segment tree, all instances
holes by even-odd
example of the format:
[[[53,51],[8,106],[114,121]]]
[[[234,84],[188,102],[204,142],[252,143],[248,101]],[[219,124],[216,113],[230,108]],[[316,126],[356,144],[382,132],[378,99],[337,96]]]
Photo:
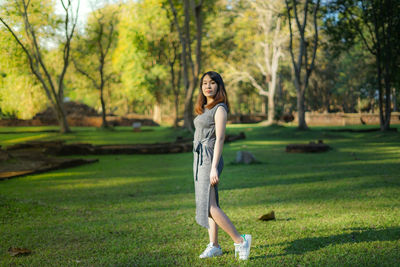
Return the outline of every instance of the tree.
[[[143,102],[151,100],[154,104],[153,115],[153,120],[157,122],[161,122],[161,108],[166,94],[169,81],[168,77],[169,69],[169,56],[173,54],[168,54],[170,24],[162,0],[148,0],[141,2],[128,4],[124,6],[119,27],[119,41],[114,56],[120,71],[122,72],[122,82],[125,88],[129,88],[128,96],[132,100],[139,100]]]
[[[257,40],[251,52],[246,57],[249,66],[247,70],[242,65],[241,70],[234,70],[233,73],[236,77],[233,81],[239,81],[248,80],[257,90],[260,95],[268,97],[268,119],[267,124],[272,124],[275,119],[275,95],[277,83],[277,77],[280,59],[283,55],[282,49],[287,38],[282,26],[283,23],[281,13],[283,9],[283,3],[279,1],[258,1],[248,1],[250,8],[254,11],[257,18],[257,28],[256,32],[259,37],[251,36]],[[261,74],[256,76],[249,71],[249,69],[254,69],[254,71]],[[256,78],[261,75],[261,82]],[[254,14],[250,13],[247,16],[253,17]],[[242,30],[248,31],[246,23],[245,29]],[[243,14],[244,18],[247,15]]]
[[[168,46],[167,55],[170,72],[171,85],[170,87],[172,92],[174,96],[174,104],[175,112],[174,127],[178,127],[179,113],[179,102],[181,91],[180,89],[182,68],[180,68],[177,72],[176,68],[176,64],[180,66],[181,61],[180,58],[182,57],[181,52],[179,48],[179,39],[177,35],[176,25],[175,24],[173,15],[169,9],[170,8],[165,8],[167,11],[167,15],[169,22],[170,27],[170,31],[168,35],[168,42],[170,45]]]
[[[289,51],[291,56],[294,74],[294,82],[297,93],[298,129],[308,129],[305,119],[305,93],[309,84],[309,78],[313,70],[314,66],[318,43],[318,36],[317,15],[319,8],[320,0],[315,3],[311,0],[305,0],[302,5],[303,7],[302,13],[299,14],[298,6],[302,4],[296,0],[285,0],[287,11],[290,34],[290,40]],[[310,11],[311,8],[311,14],[313,17],[313,29],[312,40],[307,36],[306,31],[308,15]],[[298,29],[298,37],[299,47],[296,61],[295,57],[295,51],[293,41],[295,36],[294,29]],[[292,16],[294,20],[295,27],[292,27]],[[299,18],[299,17],[302,14],[303,18],[302,23]],[[310,61],[309,53],[311,53],[311,59]],[[310,47],[310,43],[312,43],[312,48]]]
[[[375,58],[375,63],[377,74],[377,83],[379,98],[380,127],[382,131],[390,130],[391,102],[391,92],[396,84],[396,76],[398,76],[400,65],[400,45],[398,40],[400,39],[400,2],[396,0],[337,0],[332,2],[329,6],[331,10],[327,20],[327,25],[334,42],[349,47],[354,44],[356,37],[360,39],[368,50]]]
[[[76,70],[90,81],[95,89],[99,90],[102,113],[102,127],[107,129],[108,125],[106,118],[106,110],[104,96],[104,89],[107,83],[109,83],[115,74],[112,70],[110,52],[116,42],[116,28],[118,21],[118,17],[117,16],[119,11],[116,6],[109,5],[93,11],[88,21],[85,33],[79,36],[73,59],[74,65]]]
[[[64,78],[69,65],[71,40],[72,39],[77,21],[77,13],[79,9],[79,1],[74,15],[71,1],[60,0],[65,13],[63,24],[63,32],[65,39],[62,44],[63,48],[63,64],[59,75],[52,75],[44,59],[44,55],[43,40],[40,39],[40,30],[36,24],[32,23],[30,9],[37,13],[45,3],[42,1],[16,0],[15,5],[5,6],[5,13],[10,16],[12,12],[22,19],[24,32],[22,34],[17,31],[22,28],[15,25],[14,29],[1,15],[0,20],[24,51],[28,59],[31,72],[33,73],[40,82],[57,116],[61,133],[70,132],[63,105]]]
[[[198,83],[201,69],[202,50],[203,22],[203,15],[202,11],[203,7],[203,0],[195,1],[197,0],[184,0],[183,4],[184,14],[184,24],[182,28],[178,19],[178,13],[175,5],[172,0],[168,0],[174,16],[175,25],[178,31],[182,50],[183,78],[185,91],[184,112],[184,127],[193,132],[193,101],[192,101],[194,90]],[[191,16],[190,8],[194,17],[195,25],[195,38],[196,42],[195,51],[195,62],[192,57],[191,40],[190,26]]]

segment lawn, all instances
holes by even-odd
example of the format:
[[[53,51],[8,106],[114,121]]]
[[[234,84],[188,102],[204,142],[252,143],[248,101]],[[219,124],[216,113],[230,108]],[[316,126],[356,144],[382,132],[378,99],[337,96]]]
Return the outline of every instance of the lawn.
[[[334,132],[328,127],[315,127],[306,132],[298,131],[294,127],[245,125],[228,125],[227,133],[245,132],[247,139],[225,144],[223,153],[225,164],[219,187],[221,208],[226,212],[241,233],[253,234],[253,242],[250,258],[246,263],[234,259],[234,246],[228,235],[220,231],[220,243],[224,253],[221,257],[203,260],[197,258],[209,242],[207,231],[196,224],[194,219],[195,211],[192,164],[192,153],[161,155],[125,155],[81,156],[100,159],[98,163],[40,174],[0,181],[0,266],[237,266],[241,265],[258,266],[400,266],[400,132],[366,132],[360,133]],[[0,143],[5,146],[29,140],[47,140],[62,139],[68,142],[88,142],[96,144],[123,143],[150,143],[172,141],[178,136],[190,137],[189,132],[163,127],[145,127],[142,133],[133,133],[129,127],[119,127],[113,131],[103,131],[92,128],[73,128],[75,132],[64,136],[51,132],[39,132],[41,127],[5,128],[0,130]],[[321,138],[334,149],[328,152],[317,154],[289,154],[284,151],[288,143],[304,143]],[[251,151],[262,163],[248,166],[231,164],[238,150]],[[27,256],[11,257],[7,251],[9,247],[29,248],[33,253]],[[276,221],[260,222],[257,217],[272,210],[276,211]],[[1,132],[19,131],[14,134]]]

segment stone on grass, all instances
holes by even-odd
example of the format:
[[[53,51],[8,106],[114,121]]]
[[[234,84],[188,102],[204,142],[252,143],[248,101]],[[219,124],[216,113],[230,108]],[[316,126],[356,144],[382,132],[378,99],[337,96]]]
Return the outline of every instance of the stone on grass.
[[[252,153],[248,151],[238,151],[236,155],[236,159],[235,163],[239,163],[238,164],[242,163],[247,164],[257,163],[260,161],[256,160],[256,159]]]

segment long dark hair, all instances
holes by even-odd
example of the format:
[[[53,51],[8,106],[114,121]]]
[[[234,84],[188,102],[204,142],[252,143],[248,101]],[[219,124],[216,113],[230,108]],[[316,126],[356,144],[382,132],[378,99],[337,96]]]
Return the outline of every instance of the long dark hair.
[[[204,111],[204,107],[210,109],[212,108],[219,103],[225,103],[229,110],[229,104],[225,87],[223,80],[221,76],[221,75],[216,72],[212,71],[208,71],[201,76],[200,83],[199,92],[197,100],[195,107],[195,110],[196,114],[202,114]],[[202,88],[203,80],[206,75],[208,75],[211,79],[217,83],[218,87],[217,86],[217,91],[213,98],[214,100],[213,102],[207,105],[207,99],[204,95],[202,91]]]

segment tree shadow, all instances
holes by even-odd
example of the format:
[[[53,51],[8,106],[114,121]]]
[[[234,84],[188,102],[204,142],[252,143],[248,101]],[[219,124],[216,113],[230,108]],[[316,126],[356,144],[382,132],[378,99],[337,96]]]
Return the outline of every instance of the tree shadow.
[[[395,241],[400,240],[400,227],[392,227],[383,229],[367,228],[346,228],[342,230],[346,231],[350,230],[353,232],[336,235],[316,237],[304,238],[295,240],[290,242],[285,242],[276,244],[273,246],[285,246],[284,253],[275,255],[271,255],[272,257],[290,255],[297,255],[318,250],[326,247],[332,245],[338,245],[350,243],[354,244],[363,242],[386,241]],[[262,245],[257,248],[267,247],[266,245]]]

